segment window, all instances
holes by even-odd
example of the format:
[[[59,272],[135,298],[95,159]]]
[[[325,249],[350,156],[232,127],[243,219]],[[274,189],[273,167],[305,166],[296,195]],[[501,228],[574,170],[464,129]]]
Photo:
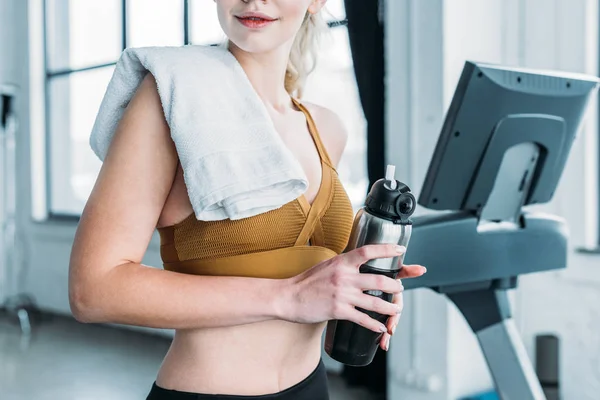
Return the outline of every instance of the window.
[[[120,54],[127,47],[179,45],[187,44],[206,45],[219,43],[225,38],[216,15],[216,7],[213,0],[44,0],[46,144],[46,194],[47,216],[79,216],[95,182],[101,163],[89,147],[88,140],[99,106]],[[347,123],[350,134],[347,150],[339,166],[340,175],[356,207],[362,205],[367,183],[365,152],[366,145],[365,124],[354,79],[346,26],[343,0],[330,0],[327,5],[330,34],[325,40],[319,65],[309,80],[305,98],[324,105],[339,113]]]

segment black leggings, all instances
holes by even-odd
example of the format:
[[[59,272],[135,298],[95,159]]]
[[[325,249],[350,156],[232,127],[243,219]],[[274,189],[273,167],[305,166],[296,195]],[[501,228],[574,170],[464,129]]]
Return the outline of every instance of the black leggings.
[[[289,388],[283,391],[271,394],[253,396],[210,394],[193,393],[167,389],[157,386],[155,380],[146,400],[245,400],[325,400],[329,400],[327,375],[325,367],[321,359],[318,366],[310,375],[300,382]]]

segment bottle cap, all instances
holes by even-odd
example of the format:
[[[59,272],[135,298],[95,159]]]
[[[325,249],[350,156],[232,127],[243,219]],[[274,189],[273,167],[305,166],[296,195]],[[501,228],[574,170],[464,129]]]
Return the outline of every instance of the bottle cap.
[[[410,223],[409,217],[413,214],[416,208],[416,200],[409,187],[403,183],[395,179],[395,165],[387,165],[385,178],[377,180],[371,188],[365,202],[365,208],[371,213],[385,219],[391,220],[397,223]]]

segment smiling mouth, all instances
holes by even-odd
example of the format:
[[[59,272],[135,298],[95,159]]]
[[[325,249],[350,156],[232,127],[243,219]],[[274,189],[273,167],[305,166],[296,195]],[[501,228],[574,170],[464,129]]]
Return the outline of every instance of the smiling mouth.
[[[236,16],[236,19],[243,25],[250,28],[261,28],[269,25],[278,19],[270,19],[254,16],[242,17]]]

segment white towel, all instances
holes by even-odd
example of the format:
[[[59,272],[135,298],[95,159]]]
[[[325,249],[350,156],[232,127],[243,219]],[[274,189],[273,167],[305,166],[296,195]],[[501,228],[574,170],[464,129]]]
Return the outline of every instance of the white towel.
[[[191,45],[177,47],[147,47],[126,49],[119,59],[103,99],[91,133],[90,144],[96,155],[103,161],[120,119],[139,85],[148,71],[155,77],[165,117],[181,163],[190,200],[197,220],[241,219],[279,208],[304,193],[308,186],[308,180],[300,164],[275,130],[271,117],[238,61],[226,48]]]

